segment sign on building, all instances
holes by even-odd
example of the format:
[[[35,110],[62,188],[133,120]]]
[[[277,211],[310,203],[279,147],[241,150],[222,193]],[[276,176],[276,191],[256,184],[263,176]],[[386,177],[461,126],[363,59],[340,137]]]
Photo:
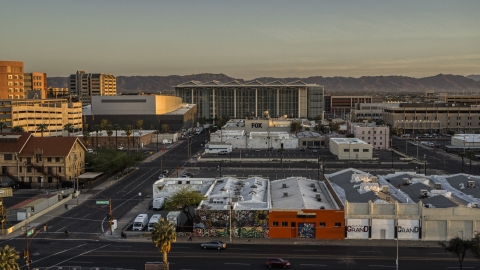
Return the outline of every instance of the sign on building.
[[[398,225],[397,229],[398,237],[401,241],[402,239],[409,240],[418,240],[420,236],[420,221],[418,220],[405,220],[399,219],[398,221]]]
[[[347,231],[347,238],[350,239],[367,239],[369,238],[369,234],[370,228],[369,219],[347,219],[346,229]]]

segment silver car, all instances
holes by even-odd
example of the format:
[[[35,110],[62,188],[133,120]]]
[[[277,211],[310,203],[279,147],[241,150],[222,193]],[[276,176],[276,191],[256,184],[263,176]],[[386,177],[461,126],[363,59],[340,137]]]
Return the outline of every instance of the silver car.
[[[201,244],[201,248],[206,249],[216,249],[221,250],[219,249],[224,249],[226,248],[226,244],[221,241],[218,240],[214,240],[209,242],[203,243]]]

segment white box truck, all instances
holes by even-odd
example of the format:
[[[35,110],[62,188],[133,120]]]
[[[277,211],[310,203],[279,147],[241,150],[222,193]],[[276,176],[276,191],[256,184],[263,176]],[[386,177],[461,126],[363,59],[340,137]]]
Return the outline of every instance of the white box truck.
[[[172,224],[176,227],[179,226],[179,220],[181,212],[179,211],[172,211],[168,213],[166,219]]]
[[[158,197],[153,200],[153,207],[152,205],[153,210],[161,210],[163,208],[165,201],[166,200],[162,197]]]
[[[146,230],[151,231],[152,231],[155,223],[158,223],[160,218],[162,217],[161,214],[154,214],[150,219],[149,223],[148,224],[148,229]]]
[[[147,226],[148,222],[148,215],[146,214],[139,214],[135,219],[133,225],[132,230],[136,230],[141,231]]]

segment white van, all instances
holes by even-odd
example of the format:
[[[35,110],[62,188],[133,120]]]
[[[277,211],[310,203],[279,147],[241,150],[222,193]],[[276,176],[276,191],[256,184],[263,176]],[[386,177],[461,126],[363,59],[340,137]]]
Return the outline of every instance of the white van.
[[[158,197],[153,200],[153,204],[152,208],[155,210],[161,210],[163,208],[165,201],[166,200],[162,197]]]
[[[134,221],[132,230],[136,230],[141,231],[144,229],[148,222],[148,215],[146,214],[139,214],[135,219]]]
[[[152,231],[155,223],[158,223],[159,219],[162,217],[161,214],[154,214],[150,219],[150,220],[148,224],[148,231]]]

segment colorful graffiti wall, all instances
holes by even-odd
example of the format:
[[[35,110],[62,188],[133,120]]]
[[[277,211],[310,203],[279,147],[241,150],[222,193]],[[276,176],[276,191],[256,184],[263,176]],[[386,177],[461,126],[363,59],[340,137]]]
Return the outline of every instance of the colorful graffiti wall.
[[[246,238],[269,238],[268,223],[268,217],[269,213],[268,210],[240,210],[238,211],[232,211],[232,227],[233,237]],[[230,237],[230,223],[229,210],[211,210],[201,209],[196,211],[194,218],[194,236],[201,237]]]

